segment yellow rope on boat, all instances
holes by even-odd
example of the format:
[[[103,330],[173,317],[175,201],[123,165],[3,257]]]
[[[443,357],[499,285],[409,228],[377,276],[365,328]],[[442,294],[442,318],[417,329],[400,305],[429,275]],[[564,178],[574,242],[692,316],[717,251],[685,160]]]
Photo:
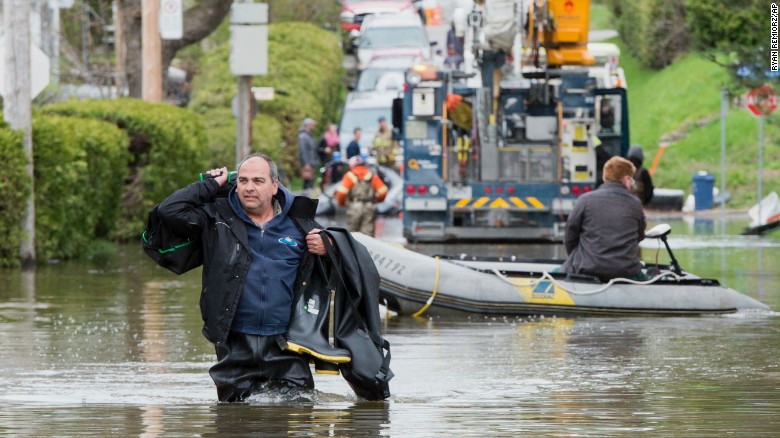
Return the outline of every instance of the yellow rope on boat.
[[[440,260],[439,256],[435,256],[436,264],[436,273],[435,282],[433,290],[431,297],[427,300],[426,304],[418,311],[411,316],[416,317],[420,316],[429,308],[437,294],[440,275]]]

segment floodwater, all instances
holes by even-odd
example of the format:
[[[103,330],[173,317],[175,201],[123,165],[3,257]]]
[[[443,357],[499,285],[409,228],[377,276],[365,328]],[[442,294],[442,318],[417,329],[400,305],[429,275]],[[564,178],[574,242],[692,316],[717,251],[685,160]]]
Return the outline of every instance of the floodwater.
[[[307,402],[294,401],[273,395],[257,396],[242,404],[217,404],[215,390],[207,372],[214,359],[212,346],[200,335],[199,270],[178,277],[155,266],[136,245],[122,247],[116,255],[98,260],[51,263],[32,274],[0,269],[0,435],[33,437],[110,436],[170,437],[295,436],[621,436],[640,432],[650,436],[780,436],[780,314],[773,312],[744,312],[723,316],[648,318],[509,318],[477,316],[441,319],[402,317],[388,319],[383,330],[392,347],[392,397],[384,402],[360,402],[340,376],[315,375],[317,389]],[[699,219],[687,222],[674,219],[670,243],[682,267],[701,276],[714,278],[780,311],[780,239],[738,236],[744,222]],[[557,245],[411,245],[420,252],[563,257],[563,249]],[[394,218],[379,223],[383,238],[400,242],[400,223]],[[655,256],[655,246],[642,248],[646,260]]]

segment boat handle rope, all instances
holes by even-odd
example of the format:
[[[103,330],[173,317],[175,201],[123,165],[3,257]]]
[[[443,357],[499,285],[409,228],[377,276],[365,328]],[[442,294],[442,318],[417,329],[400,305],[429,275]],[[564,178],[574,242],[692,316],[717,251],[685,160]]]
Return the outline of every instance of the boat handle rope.
[[[574,291],[564,286],[555,279],[549,272],[545,271],[539,279],[531,280],[526,284],[520,284],[511,280],[511,279],[494,268],[493,273],[506,282],[514,286],[533,286],[546,279],[550,281],[556,286],[573,295],[591,295],[603,292],[614,284],[619,283],[626,283],[640,285],[646,285],[654,283],[664,277],[668,276],[672,276],[678,281],[684,278],[671,271],[662,271],[656,276],[648,280],[642,281],[625,278],[614,278],[601,287],[588,291]]]
[[[436,270],[435,281],[433,290],[432,294],[429,298],[426,303],[422,308],[412,315],[414,317],[419,317],[429,308],[437,294],[440,276],[440,256],[435,256],[436,264]]]

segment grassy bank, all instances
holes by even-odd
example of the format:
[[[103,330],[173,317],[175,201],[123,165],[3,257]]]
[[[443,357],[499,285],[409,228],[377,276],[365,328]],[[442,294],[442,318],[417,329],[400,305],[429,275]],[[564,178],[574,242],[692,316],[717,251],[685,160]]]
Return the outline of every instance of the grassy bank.
[[[686,190],[686,194],[691,193],[691,180],[693,173],[703,170],[716,175],[715,187],[721,186],[721,87],[729,82],[728,72],[723,68],[705,59],[699,53],[690,53],[662,70],[644,69],[617,37],[610,42],[616,43],[621,49],[620,62],[626,74],[628,86],[631,143],[643,145],[645,153],[645,166],[650,168],[662,142],[668,144],[653,175],[656,186]],[[726,120],[726,191],[731,192],[730,208],[749,208],[757,201],[759,140],[759,121],[741,106],[740,96],[733,96]],[[763,196],[780,188],[780,111],[764,119]],[[614,27],[609,9],[598,1],[591,4],[590,29],[609,29]],[[780,83],[775,83],[775,89],[780,93]]]
[[[668,144],[653,175],[656,186],[683,189],[690,194],[692,173],[702,170],[716,174],[716,188],[721,185],[721,145],[720,90],[728,81],[728,73],[722,68],[693,52],[663,70],[657,71],[641,68],[625,47],[621,47],[621,63],[625,71],[628,84],[631,133],[631,141],[642,145],[645,150],[646,167],[651,165],[662,141]],[[747,208],[757,201],[759,121],[740,106],[738,97],[732,100],[726,120],[726,189],[732,196],[729,207]],[[777,146],[780,139],[778,113],[766,118],[764,144],[763,177],[764,195],[774,190],[780,190],[780,150]]]

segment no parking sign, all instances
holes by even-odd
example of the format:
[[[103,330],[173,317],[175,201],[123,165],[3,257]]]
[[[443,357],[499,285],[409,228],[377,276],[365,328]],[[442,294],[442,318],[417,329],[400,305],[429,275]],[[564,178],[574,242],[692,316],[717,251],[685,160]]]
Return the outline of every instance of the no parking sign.
[[[763,85],[748,92],[745,103],[747,108],[753,115],[758,117],[770,115],[778,107],[778,97],[771,86],[767,85]]]
[[[159,22],[160,38],[168,40],[181,39],[183,35],[183,23],[182,0],[161,0],[159,16]]]

